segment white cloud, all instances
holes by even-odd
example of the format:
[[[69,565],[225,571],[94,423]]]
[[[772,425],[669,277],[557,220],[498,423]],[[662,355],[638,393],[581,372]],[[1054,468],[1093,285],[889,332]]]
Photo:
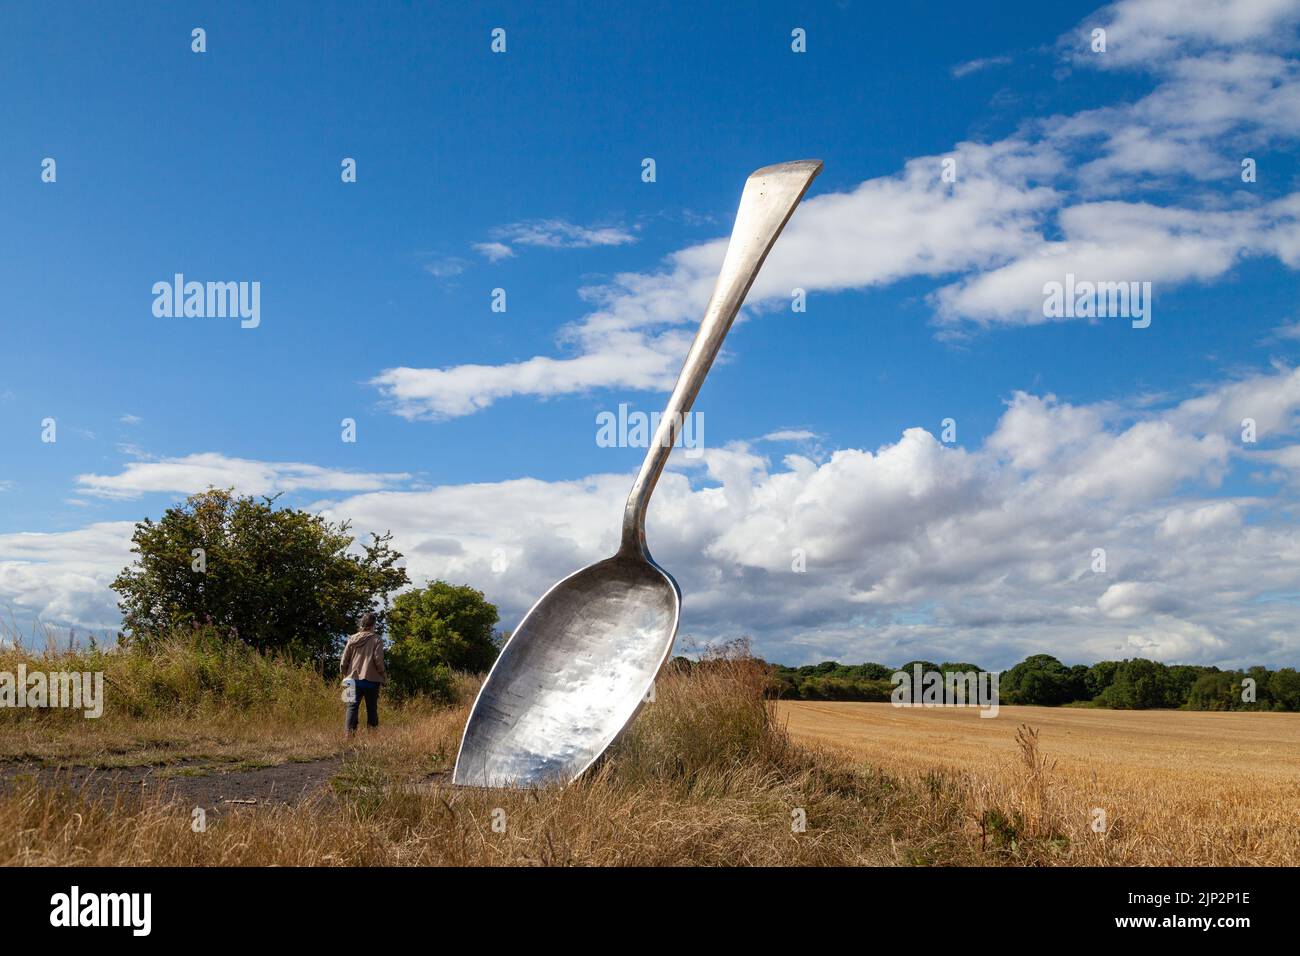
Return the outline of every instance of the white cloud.
[[[1300,18],[1300,5],[1293,0],[1121,0],[1084,19],[1075,30],[1061,41],[1077,62],[1104,69],[1157,65],[1164,61],[1191,54],[1244,46],[1268,49],[1285,42],[1287,34]],[[1106,29],[1106,53],[1095,53],[1091,49],[1091,31],[1098,26]]]
[[[1155,88],[1135,100],[1026,122],[1018,132],[994,144],[960,143],[948,153],[913,159],[897,174],[870,179],[847,191],[813,196],[800,207],[749,294],[749,305],[757,310],[789,296],[793,287],[819,292],[869,288],[920,275],[940,282],[930,296],[942,338],[966,334],[973,327],[1042,323],[1043,285],[1072,273],[1081,281],[1150,281],[1156,295],[1182,283],[1216,281],[1247,257],[1273,257],[1291,269],[1300,268],[1300,192],[1261,204],[1244,193],[1229,200],[1196,190],[1187,205],[1158,204],[1145,187],[1181,182],[1239,184],[1240,157],[1254,153],[1267,166],[1270,144],[1300,140],[1300,63],[1284,54],[1300,46],[1294,31],[1300,3],[1128,0],[1091,17],[1062,42],[1068,57],[1096,23],[1110,24],[1108,53],[1079,55],[1076,62],[1149,72]],[[511,395],[547,397],[603,388],[667,390],[689,344],[691,327],[708,300],[725,247],[722,238],[679,250],[656,271],[620,274],[607,284],[580,290],[595,309],[559,332],[567,354],[532,358],[502,366],[468,364],[440,369],[401,367],[384,370],[372,380],[396,414],[435,419],[471,414]],[[511,241],[551,245],[580,242],[581,228],[543,221],[506,227]],[[1102,196],[1145,189],[1141,199],[1102,201]],[[956,182],[941,180],[940,163],[955,160]]]
[[[1167,513],[1157,532],[1158,537],[1176,540],[1185,537],[1195,538],[1209,532],[1220,530],[1231,531],[1241,527],[1244,509],[1241,503],[1230,501],[1220,501],[1200,506],[1188,508],[1175,507]]]
[[[776,464],[744,444],[704,452],[702,481],[672,469],[662,479],[650,515],[650,546],[683,585],[685,636],[755,635],[760,651],[780,660],[949,658],[998,666],[1043,649],[1074,661],[1138,654],[1196,662],[1294,664],[1300,649],[1294,568],[1300,565],[1294,494],[1300,480],[1300,371],[1281,367],[1168,404],[1142,395],[1122,404],[1071,405],[1048,395],[1015,394],[982,447],[953,449],[916,427],[878,448],[786,455]],[[939,333],[1042,322],[1042,284],[1064,278],[1153,281],[1159,291],[1179,283],[1216,281],[1247,257],[1268,257],[1300,269],[1300,194],[1258,201],[1239,189],[1239,157],[1253,154],[1270,176],[1268,149],[1300,139],[1300,68],[1295,61],[1296,0],[1125,0],[1089,18],[1060,43],[1075,67],[1142,71],[1153,83],[1138,99],[1028,122],[1006,139],[910,160],[897,173],[810,198],[795,215],[749,296],[753,311],[787,299],[793,286],[816,292],[871,288],[918,276],[930,278]],[[475,583],[502,605],[506,627],[562,574],[612,552],[630,476],[604,473],[562,483],[527,479],[402,491],[405,474],[375,474],[205,455],[130,464],[120,475],[81,475],[81,490],[106,498],[234,485],[246,493],[311,489],[333,496],[320,507],[364,531],[392,528],[417,583],[431,576]],[[669,388],[712,288],[725,239],[680,248],[651,271],[629,272],[580,291],[590,310],[558,334],[559,352],[504,365],[385,369],[373,381],[395,412],[412,419],[467,415],[512,395],[553,396],[600,388]],[[0,535],[0,597],[50,617],[100,625],[115,621],[106,584],[126,560],[130,524],[103,523],[56,535]],[[586,227],[551,218],[504,226],[473,248],[493,262],[521,247],[568,248],[627,245],[637,236],[620,226]],[[1282,482],[1271,499],[1225,492],[1222,480],[1235,468],[1257,483]],[[1083,41],[1094,24],[1108,27],[1108,53],[1092,56]],[[445,278],[469,267],[454,256],[427,268]],[[1256,421],[1261,446],[1240,444],[1241,420]],[[765,435],[767,441],[805,440],[801,429]],[[956,183],[940,179],[941,160],[955,159]],[[1097,547],[1108,554],[1105,574],[1090,570]],[[795,548],[806,554],[807,573],[790,570]],[[997,62],[997,57],[958,66],[961,75]]]
[[[1237,184],[1241,157],[1300,137],[1300,66],[1294,58],[1300,0],[1127,0],[1098,11],[1061,40],[1062,53],[1077,65],[1145,71],[1157,80],[1151,92],[1136,100],[1028,122],[1011,137],[990,144],[960,143],[948,153],[911,160],[897,175],[870,179],[843,193],[814,195],[798,211],[748,296],[753,308],[788,297],[793,286],[813,292],[864,289],[920,275],[944,282],[931,296],[941,337],[958,336],[967,326],[1041,324],[1044,284],[1072,272],[1083,281],[1149,281],[1161,291],[1184,282],[1216,280],[1247,256],[1271,256],[1300,269],[1300,192],[1260,207],[1205,198],[1185,208],[1142,201],[1088,202],[1101,196],[1180,180]],[[541,356],[505,365],[386,369],[372,380],[395,413],[413,419],[468,415],[512,395],[560,396],[597,388],[668,389],[690,341],[688,329],[707,302],[726,243],[718,239],[674,252],[659,271],[621,274],[608,284],[580,291],[597,308],[559,333],[571,355]],[[498,245],[583,246],[631,243],[635,237],[621,228],[593,229],[558,220],[532,220],[497,230]],[[1094,26],[1108,29],[1108,48],[1101,56],[1087,50]],[[1004,56],[958,65],[958,76],[998,63]],[[941,182],[940,162],[956,159],[957,182]]]
[[[1140,412],[1124,411],[1141,403],[1075,406],[1044,396],[1016,393],[984,445],[966,450],[945,445],[918,427],[875,450],[839,449],[820,462],[789,454],[776,466],[744,444],[707,450],[695,485],[681,468],[666,471],[651,507],[648,538],[657,560],[672,572],[684,590],[683,640],[752,635],[761,654],[783,661],[945,658],[1001,667],[1031,652],[1048,651],[1073,662],[1138,654],[1201,663],[1294,665],[1300,650],[1294,568],[1300,565],[1300,534],[1293,522],[1294,498],[1236,496],[1218,491],[1225,468],[1275,469],[1276,459],[1237,442],[1239,408],[1253,405],[1270,425],[1270,440],[1292,448],[1300,431],[1300,370],[1276,369]],[[574,481],[513,480],[411,491],[375,490],[320,503],[327,517],[352,520],[358,533],[391,528],[417,585],[432,577],[473,583],[501,606],[506,628],[556,579],[614,551],[630,475],[598,474]],[[88,608],[111,608],[102,590],[126,558],[125,544],[106,545],[104,536],[128,536],[129,524],[103,524],[63,536],[0,535],[0,596],[47,614],[74,610],[81,623],[112,624],[112,617],[92,620]],[[1106,572],[1090,570],[1096,548],[1106,549]],[[795,548],[806,555],[806,573],[791,570]]]
[[[540,356],[507,365],[461,365],[442,370],[402,367],[387,369],[370,381],[381,390],[393,412],[409,419],[439,419],[466,415],[492,405],[496,400],[515,395],[546,396],[575,393],[594,388],[622,386],[644,389],[661,389],[678,370],[690,339],[683,335],[661,335],[652,339],[633,333],[605,337],[603,347],[567,360]]]
[[[493,263],[516,256],[514,245],[554,249],[573,249],[624,245],[636,242],[637,238],[633,232],[621,226],[584,226],[553,218],[523,221],[492,229],[492,240],[472,244],[472,248]]]
[[[1296,605],[1264,597],[1295,589],[1288,569],[1300,555],[1300,536],[1260,498],[1207,498],[1230,463],[1255,461],[1235,450],[1231,417],[1240,403],[1259,405],[1272,422],[1292,421],[1300,405],[1300,372],[1281,370],[1221,386],[1195,398],[1135,418],[1109,405],[1075,407],[1045,397],[1017,394],[985,447],[969,452],[944,446],[921,428],[873,452],[842,448],[822,463],[788,455],[778,470],[742,446],[705,451],[708,486],[693,489],[679,470],[665,474],[651,510],[648,537],[657,559],[676,575],[686,596],[683,632],[700,638],[754,634],[761,652],[780,660],[876,658],[896,662],[915,656],[948,656],[1000,665],[1044,648],[1074,661],[1140,653],[1199,662],[1295,662]],[[479,581],[516,617],[556,578],[613,550],[628,477],[604,475],[569,483],[512,482],[409,494],[380,493],[339,501],[331,511],[369,526],[398,528],[414,576]],[[1094,547],[1107,548],[1110,566],[1104,576],[1088,570]],[[790,571],[795,547],[807,554],[807,574]],[[505,572],[492,572],[493,555],[507,559]],[[436,548],[408,547],[432,539]]]
[[[760,652],[779,660],[949,658],[1001,665],[1043,649],[1074,661],[1139,654],[1196,662],[1294,664],[1299,648],[1297,604],[1271,595],[1293,593],[1300,538],[1280,501],[1219,494],[1216,489],[1227,467],[1273,467],[1276,463],[1236,444],[1238,409],[1250,404],[1278,431],[1300,432],[1300,371],[1283,369],[1223,385],[1160,410],[1132,413],[1108,404],[1074,407],[1047,396],[1015,395],[985,446],[969,452],[943,445],[919,428],[874,451],[841,448],[820,464],[793,454],[774,470],[765,458],[741,446],[705,451],[706,486],[692,488],[682,471],[665,473],[651,510],[648,538],[657,559],[677,577],[685,593],[683,632],[699,639],[754,634]],[[383,492],[339,501],[330,510],[368,526],[396,528],[414,577],[479,581],[515,618],[560,575],[613,551],[628,476],[602,475],[570,483],[509,482],[408,494]],[[1094,548],[1108,551],[1107,573],[1091,573]],[[806,553],[807,574],[790,570],[795,547]],[[506,571],[492,571],[494,553],[507,559]]]
[[[1174,182],[1176,176],[1188,176],[1194,180],[1230,184],[1239,180],[1241,158],[1251,156],[1267,169],[1273,145],[1300,137],[1300,66],[1293,57],[1239,50],[1178,59],[1158,67],[1159,82],[1151,92],[1138,100],[1051,118],[1029,126],[1057,148],[1075,155],[1079,186],[1086,192],[1123,192],[1148,180]]]
[[[473,248],[493,263],[515,256],[512,248],[502,242],[494,242],[473,243]]]
[[[0,599],[22,614],[36,614],[52,622],[95,628],[116,626],[120,619],[116,607],[116,597],[109,587],[116,574],[130,562],[130,537],[134,526],[129,522],[102,522],[74,531],[43,534],[31,533],[0,534]]]
[[[1011,57],[1007,56],[997,56],[985,58],[979,58],[963,62],[953,67],[951,72],[954,78],[960,78],[993,67],[1006,65],[1012,62]]]
[[[81,474],[75,479],[82,492],[106,498],[134,498],[146,493],[168,493],[191,494],[212,487],[233,487],[237,493],[253,495],[310,490],[330,492],[376,490],[391,487],[410,479],[407,473],[375,473],[325,468],[310,464],[265,462],[226,456],[218,453],[197,453],[182,457],[129,463],[121,473],[114,475]]]
[[[882,284],[916,274],[938,276],[974,268],[990,268],[1028,251],[1038,243],[1041,218],[1057,201],[1052,189],[1022,182],[1056,172],[1054,157],[1011,139],[988,146],[964,142],[952,153],[962,174],[957,185],[939,181],[940,157],[913,160],[900,175],[869,180],[850,192],[817,196],[803,203],[752,288],[748,300],[752,306],[789,296],[792,286],[829,291]],[[555,396],[604,387],[663,389],[670,387],[711,293],[726,246],[725,238],[700,244],[672,253],[661,272],[619,274],[610,283],[580,290],[596,310],[561,331],[560,340],[578,353],[565,359],[540,356],[507,365],[464,365],[443,369],[396,368],[384,370],[372,380],[396,413],[408,418],[443,418],[469,414],[513,395]]]
[[[459,257],[446,257],[429,263],[424,266],[425,271],[438,278],[451,278],[464,272],[468,268],[469,262]]]
[[[1296,245],[1300,232],[1300,192],[1281,200],[1261,207],[1234,211],[1171,209],[1144,203],[1104,202],[1080,204],[1062,210],[1058,218],[1063,236],[1060,241],[1045,241],[1009,263],[940,289],[934,297],[940,321],[953,324],[962,322],[1032,324],[1054,321],[1043,316],[1044,283],[1064,281],[1072,273],[1078,282],[1152,282],[1154,295],[1173,285],[1188,281],[1208,281],[1219,277],[1247,256],[1273,254],[1292,267],[1300,266]]]
[[[637,242],[635,234],[622,226],[585,226],[572,223],[562,219],[553,218],[522,221],[493,229],[492,235],[494,239],[518,245],[556,249],[568,249],[623,245]]]

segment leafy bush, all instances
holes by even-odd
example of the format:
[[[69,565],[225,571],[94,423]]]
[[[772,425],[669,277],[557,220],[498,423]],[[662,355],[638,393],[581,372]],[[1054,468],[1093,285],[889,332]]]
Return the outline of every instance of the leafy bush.
[[[386,664],[389,681],[388,690],[398,699],[407,699],[419,696],[426,696],[439,703],[452,703],[456,697],[455,674],[451,668],[439,660],[436,645],[418,640],[394,641],[386,650]]]
[[[490,668],[500,651],[500,644],[494,632],[499,615],[496,607],[485,599],[483,593],[467,586],[457,586],[434,580],[424,588],[405,592],[396,598],[388,618],[388,631],[391,641],[387,651],[388,670],[393,691],[400,696],[426,695],[440,701],[450,701],[454,695],[453,671],[484,672]]]
[[[402,556],[389,547],[390,535],[378,535],[356,555],[348,523],[334,524],[319,516],[292,509],[275,509],[273,498],[235,497],[231,491],[210,489],[165,512],[160,521],[144,520],[136,525],[133,536],[135,563],[120,573],[112,586],[119,594],[126,627],[137,642],[147,642],[198,627],[210,629],[264,651],[284,651],[327,668],[335,664],[340,640],[349,632],[362,612],[408,582],[405,570],[395,564]]]

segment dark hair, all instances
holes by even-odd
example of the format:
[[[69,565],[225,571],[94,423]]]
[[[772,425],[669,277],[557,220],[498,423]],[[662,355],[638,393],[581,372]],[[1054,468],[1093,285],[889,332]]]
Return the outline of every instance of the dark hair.
[[[360,617],[360,626],[362,630],[372,630],[375,626],[377,618],[373,611],[367,611]]]

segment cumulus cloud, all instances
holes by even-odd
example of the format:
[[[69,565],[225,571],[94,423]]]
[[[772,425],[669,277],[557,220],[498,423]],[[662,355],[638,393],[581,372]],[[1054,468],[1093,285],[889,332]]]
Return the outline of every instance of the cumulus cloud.
[[[657,558],[684,588],[682,637],[702,640],[751,634],[760,653],[782,661],[960,659],[996,667],[1045,650],[1072,662],[1133,655],[1220,665],[1293,664],[1300,649],[1293,598],[1300,540],[1291,516],[1295,498],[1225,494],[1219,485],[1226,470],[1241,467],[1247,477],[1278,467],[1271,452],[1297,446],[1300,425],[1300,370],[1279,368],[1135,412],[1112,404],[1070,405],[1047,395],[1014,394],[989,438],[978,448],[956,448],[915,427],[876,449],[838,449],[819,462],[793,453],[775,462],[745,443],[706,450],[699,469],[669,468],[650,508],[648,539]],[[314,506],[333,519],[350,519],[359,531],[392,529],[416,584],[432,578],[471,582],[501,606],[507,628],[560,576],[614,552],[630,475],[596,474],[574,481],[513,480],[415,490],[378,489],[334,498]],[[104,587],[124,561],[129,524],[104,524],[59,536],[0,535],[0,596],[47,614],[66,613],[81,623],[111,624]],[[1265,454],[1237,440],[1243,408],[1269,423]],[[1094,572],[1098,548],[1105,553],[1105,572]]]
[[[1079,204],[1062,210],[1058,217],[1062,239],[1041,242],[1014,260],[938,290],[933,297],[940,322],[951,324],[973,321],[979,323],[1036,324],[1054,320],[1044,316],[1044,285],[1049,282],[1064,283],[1069,273],[1079,282],[1151,282],[1156,290],[1191,280],[1206,282],[1221,276],[1247,256],[1272,254],[1293,268],[1300,267],[1300,192],[1261,207],[1230,211],[1162,208],[1148,203],[1100,202]]]
[[[705,451],[703,480],[692,483],[681,469],[666,472],[651,508],[648,537],[656,558],[677,577],[685,593],[683,633],[703,640],[752,633],[762,654],[785,661],[872,658],[896,663],[917,656],[960,658],[998,667],[1043,649],[1073,661],[1138,655],[1211,663],[1293,663],[1299,649],[1293,603],[1272,596],[1291,592],[1300,539],[1279,501],[1220,493],[1220,480],[1230,467],[1274,467],[1238,443],[1239,411],[1252,407],[1277,438],[1300,431],[1300,372],[1279,368],[1138,414],[1107,404],[1074,406],[1046,396],[1014,394],[991,437],[978,450],[953,449],[918,427],[876,450],[840,449],[820,463],[792,454],[775,464],[745,445]],[[436,550],[407,550],[412,577],[481,581],[515,620],[556,578],[613,551],[628,476],[597,475],[576,483],[513,482],[352,497],[330,506],[333,515],[399,531],[399,542],[440,541]],[[1097,547],[1108,554],[1105,574],[1090,570]],[[807,572],[792,571],[795,548],[803,552]]]
[[[130,538],[134,526],[129,522],[102,522],[74,531],[47,533],[18,533],[0,534],[0,599],[20,613],[39,615],[53,622],[91,628],[115,627],[120,620],[110,584],[120,570],[131,561]]]
[[[1300,19],[1300,5],[1293,0],[1123,0],[1098,11],[1081,22],[1076,29],[1062,38],[1061,43],[1076,62],[1105,69],[1152,65],[1193,54],[1243,47],[1270,49],[1287,43],[1287,34]],[[1101,54],[1092,52],[1092,31],[1100,26],[1106,30],[1106,52]]]
[[[1300,66],[1293,57],[1242,51],[1185,58],[1154,67],[1160,79],[1152,92],[1134,102],[1110,105],[1027,125],[1058,148],[1077,157],[1077,182],[1084,192],[1121,192],[1146,183],[1174,183],[1178,175],[1202,182],[1232,182],[1239,176],[1242,156],[1260,156],[1278,142],[1293,141],[1300,133]]]

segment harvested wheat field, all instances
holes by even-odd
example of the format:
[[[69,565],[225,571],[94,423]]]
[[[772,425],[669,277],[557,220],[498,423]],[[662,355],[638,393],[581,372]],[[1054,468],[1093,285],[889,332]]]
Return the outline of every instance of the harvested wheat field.
[[[1143,711],[1003,706],[996,718],[981,718],[974,708],[897,708],[885,703],[817,702],[780,702],[778,712],[796,742],[854,756],[869,768],[959,795],[984,847],[1001,845],[1015,852],[1032,847],[1037,858],[1045,848],[1060,846],[1060,862],[1073,864],[1236,865],[1300,864],[1300,714]]]

